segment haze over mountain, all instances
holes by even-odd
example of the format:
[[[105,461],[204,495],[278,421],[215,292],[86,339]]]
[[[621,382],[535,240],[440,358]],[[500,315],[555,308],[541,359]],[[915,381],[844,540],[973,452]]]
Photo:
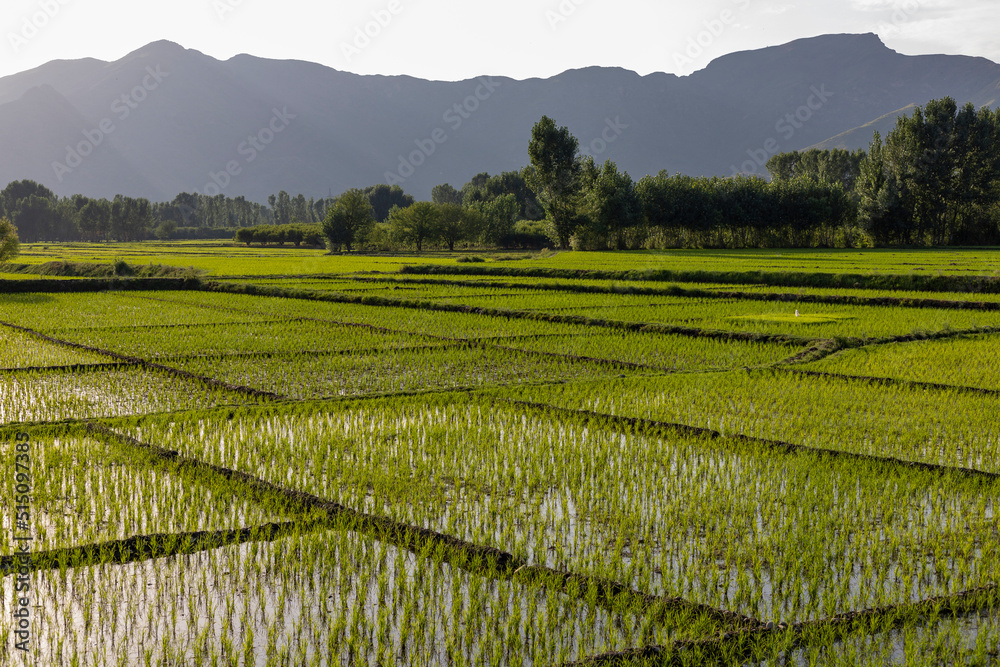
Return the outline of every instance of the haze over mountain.
[[[428,198],[433,185],[449,182],[458,187],[480,172],[496,173],[525,166],[531,127],[544,113],[570,129],[599,163],[610,158],[635,178],[664,169],[694,175],[730,175],[735,171],[764,173],[762,165],[768,154],[813,146],[867,148],[873,129],[888,130],[898,114],[946,95],[981,106],[1000,102],[1000,65],[985,59],[962,56],[905,56],[888,49],[874,34],[821,36],[770,48],[730,54],[687,77],[595,67],[568,71],[552,78],[522,80],[488,76],[461,82],[427,81],[404,76],[361,76],[302,61],[277,61],[242,55],[223,62],[169,42],[154,42],[112,63],[96,60],[56,61],[0,80],[0,186],[23,177],[39,181],[62,195],[112,196],[118,193],[168,201],[181,191],[245,196],[258,202],[281,190],[318,197],[389,180],[419,198]]]

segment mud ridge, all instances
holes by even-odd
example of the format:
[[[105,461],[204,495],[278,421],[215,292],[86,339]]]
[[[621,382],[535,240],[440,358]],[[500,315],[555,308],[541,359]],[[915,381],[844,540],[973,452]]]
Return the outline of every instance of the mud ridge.
[[[306,532],[322,528],[320,523],[284,522],[251,527],[238,530],[206,531],[182,533],[135,536],[124,539],[69,548],[30,553],[27,561],[16,555],[0,557],[0,576],[4,576],[63,568],[73,568],[97,565],[119,565],[178,555],[189,554],[250,542],[270,542],[302,530]]]

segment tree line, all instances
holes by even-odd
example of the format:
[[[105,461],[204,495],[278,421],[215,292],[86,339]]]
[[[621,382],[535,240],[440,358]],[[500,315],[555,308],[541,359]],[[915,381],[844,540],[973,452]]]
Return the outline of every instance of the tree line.
[[[288,243],[297,247],[302,245],[311,246],[320,246],[324,243],[322,230],[319,224],[291,223],[282,225],[263,225],[240,228],[233,237],[235,241],[249,245],[256,243],[263,245],[273,244],[281,246]]]
[[[952,98],[931,101],[911,115],[900,119],[884,140],[875,132],[866,160],[862,163],[857,185],[859,199],[858,218],[876,243],[887,245],[903,244],[956,245],[995,245],[1000,243],[1000,109],[976,109],[971,103],[959,108]]]
[[[485,172],[476,175],[459,190],[447,183],[433,187],[431,201],[411,202],[404,205],[395,204],[386,211],[377,209],[364,190],[356,189],[349,190],[333,201],[322,228],[329,246],[336,250],[395,250],[407,248],[420,251],[432,246],[452,250],[458,247],[493,247],[538,249],[551,244],[544,220],[544,211],[521,171],[511,171],[492,176]]]
[[[397,185],[379,184],[320,199],[278,192],[265,205],[237,198],[182,193],[167,203],[119,195],[110,200],[75,195],[62,199],[34,181],[15,181],[0,192],[0,216],[12,222],[22,241],[112,240],[131,241],[153,238],[202,238],[214,231],[227,238],[246,228],[236,239],[245,243],[301,243],[316,240],[317,229],[330,248],[380,250],[482,246],[516,248],[632,249],[678,247],[799,247],[828,246],[1000,244],[1000,110],[980,109],[944,97],[900,118],[884,140],[876,132],[868,151],[811,150],[773,155],[766,164],[771,181],[754,176],[696,177],[662,172],[635,180],[610,160],[600,164],[580,153],[577,138],[545,115],[531,130],[526,168],[494,175],[479,173],[459,189],[445,183],[432,188],[431,201],[418,202]]]
[[[236,229],[273,225],[308,224],[317,225],[324,220],[334,197],[308,199],[302,194],[292,196],[284,190],[269,197],[267,205],[250,201],[241,196],[231,198],[221,195],[211,196],[193,193],[180,193],[171,202],[152,202],[148,199],[116,195],[113,199],[93,198],[78,194],[59,198],[48,187],[31,180],[10,182],[0,193],[0,218],[6,218],[15,226],[21,242],[68,241],[139,241],[153,239],[214,238],[232,238]],[[415,199],[396,187],[380,184],[364,189],[383,221],[392,206],[409,206]]]
[[[563,248],[610,249],[681,247],[803,247],[824,246],[1000,244],[1000,110],[977,109],[970,103],[960,108],[952,98],[943,98],[900,118],[884,142],[876,132],[868,151],[812,150],[774,155],[767,161],[770,183],[758,177],[700,178],[662,172],[635,182],[610,160],[598,167],[591,157],[580,155],[576,138],[545,116],[532,129],[526,180],[538,195],[554,240]]]
[[[611,160],[598,165],[591,156],[581,155],[576,137],[546,116],[533,126],[528,148],[529,165],[518,172],[477,175],[459,191],[446,183],[433,188],[432,202],[417,209],[392,211],[384,225],[363,226],[358,238],[383,247],[408,241],[419,250],[429,240],[451,248],[457,240],[488,245],[533,247],[548,241],[564,249],[630,249],[680,247],[845,247],[904,245],[1000,244],[1000,110],[977,109],[970,103],[960,108],[953,98],[942,98],[899,118],[884,141],[876,132],[868,150],[817,149],[773,155],[766,164],[770,181],[755,176],[697,177],[661,172],[635,181]],[[336,246],[339,231],[326,234]],[[328,220],[327,229],[337,228],[337,219]]]
[[[783,156],[779,162],[783,169],[770,183],[758,177],[693,177],[665,172],[646,176],[637,182],[610,160],[598,166],[592,157],[579,154],[577,140],[566,127],[558,127],[553,120],[545,116],[534,126],[528,152],[531,162],[524,175],[543,206],[554,241],[562,248],[602,250],[677,247],[745,247],[853,244],[858,235],[852,228],[855,217],[849,182],[832,176],[837,172],[832,169],[813,174],[818,165],[835,160],[849,166],[858,158],[837,153]]]
[[[137,241],[155,238],[170,238],[177,230],[228,226],[236,227],[262,223],[270,219],[265,207],[240,197],[233,199],[181,193],[170,202],[152,202],[148,199],[116,195],[113,199],[93,198],[78,194],[67,197],[58,197],[45,186],[29,179],[11,182],[0,193],[0,215],[10,220],[18,230],[22,242],[57,241]]]

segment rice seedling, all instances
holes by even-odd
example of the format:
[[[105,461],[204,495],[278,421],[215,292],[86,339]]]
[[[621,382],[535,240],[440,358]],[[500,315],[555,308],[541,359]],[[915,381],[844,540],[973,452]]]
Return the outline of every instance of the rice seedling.
[[[979,556],[992,548],[993,505],[1000,483],[981,484],[876,465],[860,469],[854,461],[830,462],[806,453],[777,457],[771,452],[703,438],[628,434],[593,422],[554,421],[543,413],[474,402],[447,402],[372,400],[338,409],[239,417],[164,424],[156,419],[135,428],[136,436],[211,462],[231,464],[252,475],[352,507],[511,552],[528,563],[613,580],[657,596],[676,596],[754,617],[796,621],[822,618],[843,611],[900,603],[970,589],[997,575]]]
[[[140,369],[92,370],[81,369],[72,373],[41,370],[12,374],[0,374],[0,423],[57,421],[167,411],[210,405],[223,405],[247,400],[229,392],[197,382],[170,378],[160,373]]]
[[[1000,381],[990,364],[999,320],[988,295],[927,292],[973,285],[967,270],[989,266],[990,252],[919,254],[941,279],[911,279],[914,255],[906,253],[801,252],[589,254],[465,266],[452,258],[378,258],[239,247],[228,258],[196,245],[180,246],[175,257],[154,245],[117,248],[129,258],[198,266],[228,278],[226,285],[191,282],[184,290],[1,295],[0,360],[0,456],[14,480],[0,489],[3,506],[30,507],[0,516],[0,660],[3,664],[150,665],[406,664],[411,665],[636,664],[989,664],[998,660],[996,503],[1000,496]],[[30,583],[30,652],[15,649],[23,590]],[[987,302],[966,309],[860,297]],[[89,245],[63,248],[72,261],[108,261]],[[31,531],[30,565],[18,558],[24,529]],[[803,298],[765,301],[753,295],[789,293],[789,284]],[[856,283],[839,288],[853,271],[868,272]],[[47,262],[49,250],[36,249],[28,259]]]
[[[102,355],[75,350],[37,339],[28,334],[4,327],[0,327],[0,369],[14,369],[52,367],[105,363],[110,360]]]
[[[329,397],[402,392],[461,387],[499,386],[524,381],[559,381],[615,376],[627,372],[622,368],[566,358],[537,357],[531,354],[463,346],[434,348],[418,351],[388,349],[384,351],[351,355],[296,356],[289,358],[266,357],[254,355],[235,358],[195,358],[170,362],[178,368],[236,385],[246,386],[298,400]]]
[[[263,319],[255,314],[236,314],[162,302],[155,307],[135,293],[102,292],[98,293],[70,294],[0,294],[0,320],[47,333],[67,328],[119,326],[124,327],[185,324],[199,324]]]
[[[1000,428],[993,417],[1000,408],[997,397],[952,390],[932,390],[917,386],[884,386],[837,377],[807,377],[774,369],[701,375],[684,375],[626,380],[612,379],[602,383],[515,389],[511,392],[523,399],[568,408],[675,423],[714,430],[725,435],[744,435],[809,447],[994,472],[1000,472]]]
[[[496,344],[508,348],[558,354],[568,354],[587,358],[613,360],[653,367],[665,371],[699,371],[773,365],[785,359],[798,350],[794,347],[770,343],[722,341],[673,335],[654,335],[630,332],[604,333],[528,337],[511,340],[497,340]]]
[[[370,328],[342,326],[321,322],[320,321],[247,321],[235,326],[231,323],[189,324],[161,327],[118,327],[63,330],[56,333],[62,340],[132,356],[152,360],[186,357],[256,354],[294,355],[312,352],[348,352],[388,350],[398,348],[424,346],[441,343],[428,337],[374,330]]]
[[[874,338],[907,334],[916,331],[966,330],[1000,325],[1000,313],[942,309],[918,309],[814,303],[780,303],[708,299],[702,302],[692,300],[674,305],[652,305],[646,308],[618,307],[613,300],[607,299],[604,306],[588,309],[552,309],[553,314],[572,314],[612,320],[668,324],[683,324],[709,329],[801,335],[817,338],[847,337]],[[793,317],[796,310],[801,311],[802,317]]]
[[[840,352],[824,360],[805,365],[806,369],[822,372],[859,376],[889,378],[915,382],[953,385],[1000,391],[1000,371],[995,364],[1000,348],[1000,337],[984,335],[883,345]]]
[[[41,609],[37,609],[35,655],[22,658],[10,654],[11,664],[32,664],[38,658],[66,664],[116,665],[120,655],[130,664],[267,664],[283,652],[297,664],[370,664],[396,661],[414,665],[473,664],[553,664],[627,646],[640,619],[626,611],[615,613],[550,591],[498,580],[485,580],[434,560],[340,530],[318,534],[300,534],[263,546],[244,544],[195,555],[127,565],[99,565],[68,570],[56,577],[36,576],[33,581]],[[13,588],[8,578],[2,582],[4,604],[10,602]],[[651,638],[667,640],[665,633]]]
[[[204,484],[196,484],[132,452],[109,449],[104,443],[85,436],[68,435],[34,440],[33,447],[34,484],[31,491],[34,551],[53,551],[82,545],[103,543],[139,535],[211,531],[256,525],[293,518],[286,513],[266,510],[241,498],[222,494]],[[5,515],[0,523],[0,555],[10,556],[15,548],[10,538],[14,533],[13,516]],[[0,492],[4,506],[12,507],[16,504],[14,487],[5,485]],[[5,443],[2,452],[5,468],[14,469],[15,448]]]

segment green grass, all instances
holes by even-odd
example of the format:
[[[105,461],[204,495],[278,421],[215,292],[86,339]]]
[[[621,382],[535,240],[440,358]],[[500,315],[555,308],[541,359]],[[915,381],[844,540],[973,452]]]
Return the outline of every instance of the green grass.
[[[432,554],[415,554],[345,530],[329,530],[318,534],[302,533],[271,543],[228,546],[187,557],[148,561],[131,566],[101,565],[67,570],[64,575],[38,575],[31,580],[39,603],[33,614],[34,645],[49,648],[53,663],[71,664],[74,657],[84,665],[141,665],[148,658],[151,664],[246,664],[266,665],[285,656],[289,664],[391,664],[398,655],[406,655],[406,664],[432,665],[461,660],[462,664],[553,664],[643,643],[645,620],[633,612],[612,613],[555,592],[476,576],[435,560]],[[667,634],[653,630],[648,637],[667,642]],[[5,579],[2,592],[12,589]]]
[[[354,507],[507,551],[532,563],[620,581],[657,595],[677,596],[759,618],[805,620],[964,590],[996,575],[996,565],[982,560],[955,561],[955,553],[992,549],[997,536],[963,529],[1000,491],[1000,483],[987,487],[942,479],[937,475],[827,462],[810,455],[779,455],[720,441],[712,444],[694,437],[634,435],[498,405],[412,400],[367,402],[334,410],[216,420],[195,419],[134,429],[137,437],[165,443],[191,457],[219,463],[237,461],[245,472]],[[254,433],[270,433],[268,450],[256,448]],[[893,585],[900,576],[914,585]]]
[[[715,430],[728,435],[746,435],[810,447],[943,465],[975,468],[1000,474],[1000,426],[993,417],[1000,409],[1000,397],[964,394],[960,392],[901,386],[882,386],[848,379],[805,377],[784,371],[739,371],[698,375],[687,374],[639,379],[614,379],[599,383],[523,388],[512,392],[517,398],[578,410],[656,420]]]
[[[824,360],[806,365],[806,369],[829,373],[886,378],[925,383],[956,385],[1000,391],[1000,368],[996,362],[1000,353],[1000,339],[996,336],[973,336],[964,338],[903,343],[843,351]]]
[[[73,350],[56,344],[43,341],[27,334],[6,328],[0,328],[0,369],[59,366],[108,363],[109,359],[103,355]]]
[[[72,373],[44,371],[0,375],[0,423],[29,422],[56,422],[69,419],[84,419],[186,409],[245,401],[246,398],[220,389],[208,387],[198,381],[170,378],[161,373],[135,369],[79,371]]]
[[[845,273],[941,275],[998,275],[998,250],[986,249],[856,250],[848,249],[814,250],[678,250],[674,251],[559,253],[548,259],[532,261],[530,265],[561,269],[646,271],[653,270],[673,270],[746,271],[763,270],[776,272]],[[521,262],[509,266],[527,266]]]
[[[834,313],[824,314],[790,314],[786,312],[779,313],[764,313],[757,315],[733,316],[727,319],[742,321],[750,321],[768,323],[800,325],[837,323],[847,320],[855,319],[854,315],[839,315]]]
[[[1,294],[0,335],[0,452],[13,475],[21,452],[29,451],[33,493],[31,518],[41,570],[31,574],[34,653],[11,664],[563,664],[605,652],[656,646],[678,664],[991,664],[997,657],[996,591],[959,595],[999,581],[995,508],[1000,500],[999,335],[962,331],[1000,326],[1000,311],[834,300],[840,297],[997,302],[976,290],[996,275],[996,250],[689,251],[622,253],[498,253],[481,262],[458,262],[463,254],[332,255],[320,250],[183,243],[26,245],[18,262],[186,267],[231,289],[192,281],[179,290]],[[106,542],[122,538],[158,548],[113,563]],[[438,265],[461,271],[517,270],[522,276],[401,273]],[[793,632],[757,632],[755,622],[817,622]],[[76,566],[61,566],[42,550],[78,547]],[[13,553],[14,525],[4,518],[0,557]],[[850,626],[837,615],[872,608],[882,611]],[[0,581],[5,608],[13,606],[14,575]],[[13,615],[0,617],[0,638],[12,638]],[[672,281],[643,280],[649,271],[674,271]],[[754,295],[792,292],[789,300],[756,300]],[[31,444],[19,451],[13,438],[24,430]],[[254,296],[246,283],[276,296]],[[6,507],[16,485],[3,485]],[[955,604],[958,617],[937,614]]]
[[[211,487],[162,470],[153,461],[134,456],[131,452],[109,450],[105,443],[87,437],[69,436],[36,441],[34,449],[35,482],[32,493],[32,505],[35,512],[35,551],[52,550],[122,539],[137,535],[240,528],[291,518],[288,512],[270,511],[244,498],[235,499],[214,494]],[[14,553],[13,531],[4,531],[0,539],[0,554],[8,556]],[[16,452],[9,442],[2,446],[3,462],[8,469],[14,470]],[[6,506],[16,506],[14,486],[6,485],[0,494]]]
[[[235,313],[221,309],[207,309],[170,301],[174,294],[153,294],[154,300],[144,298],[142,293],[103,292],[78,294],[0,294],[0,320],[38,331],[53,331],[86,328],[165,326],[225,323],[266,319],[264,315],[249,313]]]
[[[235,384],[299,400],[331,397],[485,386],[502,386],[527,382],[552,382],[615,376],[625,373],[623,369],[570,359],[538,357],[523,353],[464,347],[415,351],[395,350],[350,355],[306,356],[287,358],[250,357],[234,359],[195,359],[171,362],[176,368]]]
[[[348,353],[363,350],[373,351],[442,344],[430,338],[406,334],[396,334],[311,321],[251,321],[234,323],[185,324],[139,328],[86,328],[55,330],[53,334],[64,340],[126,355],[153,360],[218,355],[258,355],[273,354],[289,358],[306,353]]]
[[[756,271],[819,273],[853,273],[907,275],[974,275],[997,276],[998,251],[988,249],[846,250],[682,250],[668,251],[559,253],[506,262],[500,252],[490,261],[469,266],[485,266],[587,270],[643,271],[657,270]],[[171,241],[157,242],[93,244],[79,243],[24,244],[18,262],[41,263],[58,260],[109,263],[118,257],[132,264],[157,264],[204,269],[212,275],[295,275],[379,270],[392,271],[403,265],[453,263],[467,253],[434,251],[386,256],[352,255],[327,255],[325,250],[288,247],[261,247],[214,241]],[[523,257],[524,252],[512,252],[514,256]]]
[[[328,254],[326,250],[290,246],[274,247],[247,246],[230,242],[208,241],[171,241],[160,242],[90,244],[82,243],[60,244],[24,244],[16,261],[20,263],[41,264],[51,261],[65,261],[109,264],[119,258],[134,266],[160,264],[183,268],[194,267],[210,276],[297,275],[339,273],[375,270],[393,271],[404,265],[438,262],[453,262],[459,254],[429,253],[423,256],[416,255],[382,256]]]

